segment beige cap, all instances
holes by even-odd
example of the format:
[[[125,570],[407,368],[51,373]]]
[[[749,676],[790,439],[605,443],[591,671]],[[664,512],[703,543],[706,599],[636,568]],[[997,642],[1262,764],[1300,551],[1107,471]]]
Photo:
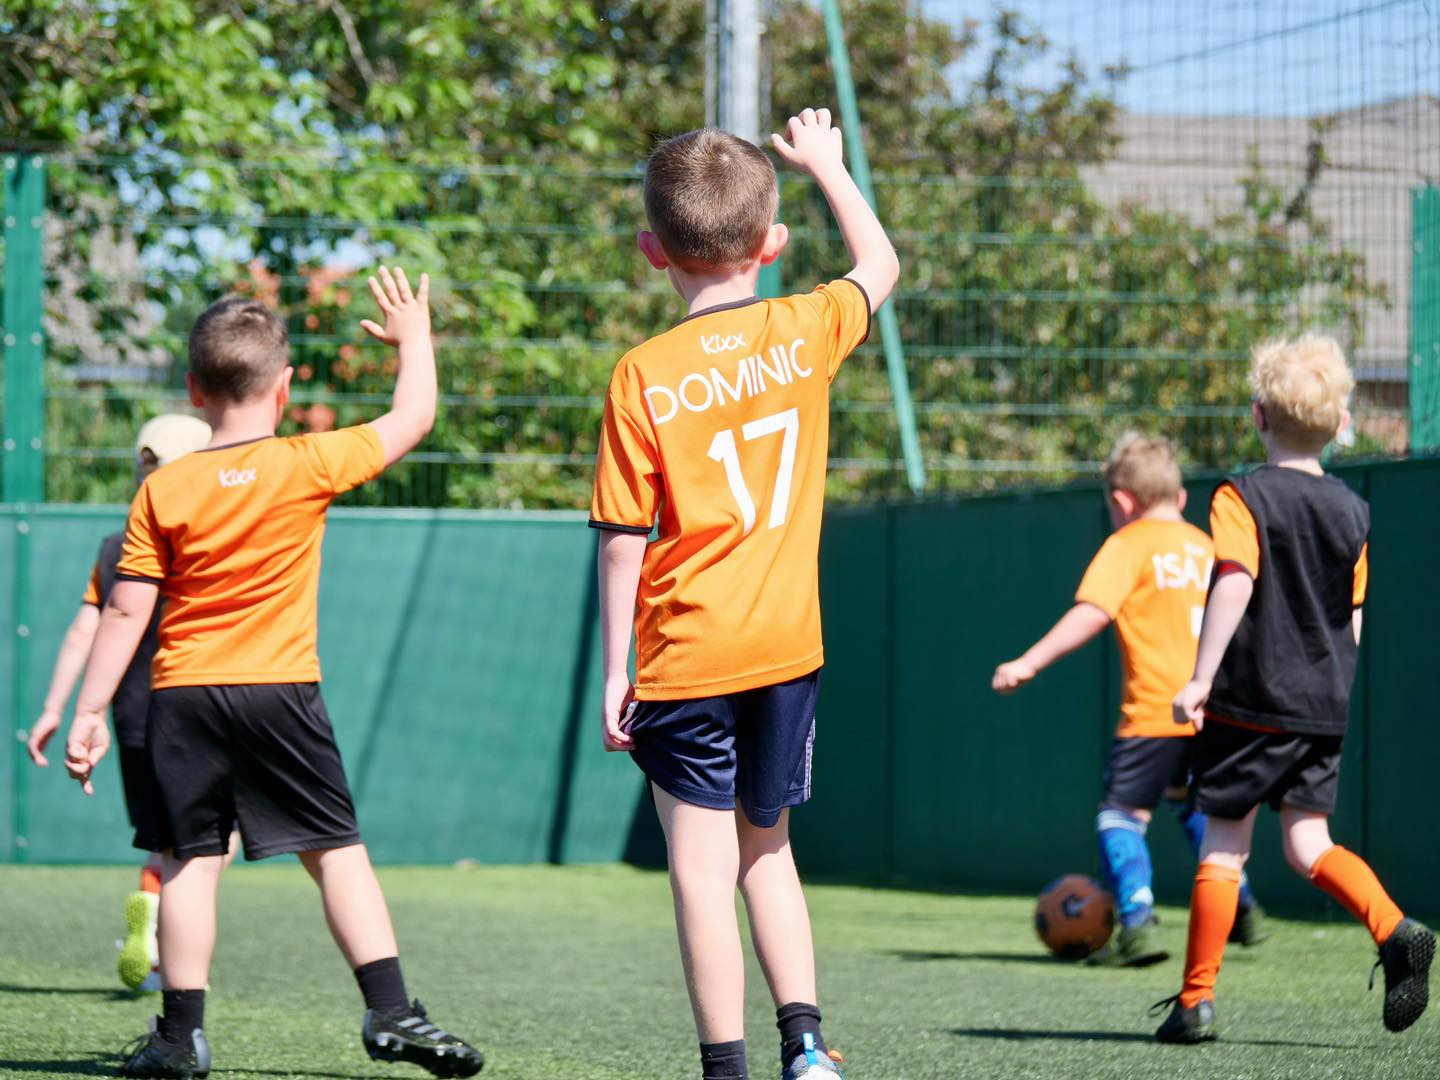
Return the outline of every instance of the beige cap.
[[[211,428],[205,421],[191,415],[175,414],[165,414],[153,418],[144,424],[138,434],[135,445],[135,452],[138,457],[144,449],[149,449],[160,465],[168,464],[207,445],[211,437]]]

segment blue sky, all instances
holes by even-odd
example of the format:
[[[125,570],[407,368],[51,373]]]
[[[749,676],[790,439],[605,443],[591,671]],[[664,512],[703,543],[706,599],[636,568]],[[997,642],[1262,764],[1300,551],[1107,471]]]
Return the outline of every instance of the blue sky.
[[[1187,115],[1203,114],[1301,116],[1336,111],[1423,92],[1440,96],[1440,0],[1006,0],[1005,6],[1025,12],[1057,46],[1057,56],[1073,50],[1092,72],[1124,60],[1135,70],[1116,90],[1121,105],[1136,112]],[[971,18],[985,24],[999,5],[992,0],[919,0],[926,13],[958,23]],[[956,74],[969,78],[983,61],[983,47]]]

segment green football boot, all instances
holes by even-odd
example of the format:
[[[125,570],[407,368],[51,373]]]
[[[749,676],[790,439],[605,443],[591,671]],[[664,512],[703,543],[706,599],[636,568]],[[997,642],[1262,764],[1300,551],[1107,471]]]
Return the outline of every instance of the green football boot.
[[[124,907],[124,916],[127,932],[117,960],[118,973],[125,986],[133,991],[142,990],[158,961],[156,938],[159,896],[155,893],[136,891],[127,897]]]
[[[1141,968],[1165,961],[1170,953],[1160,945],[1154,922],[1148,921],[1133,927],[1121,927],[1104,947],[1087,957],[1085,961],[1086,965],[1130,968]]]
[[[1169,1014],[1155,1033],[1155,1038],[1162,1043],[1179,1044],[1196,1044],[1217,1039],[1213,1000],[1203,999],[1192,1007],[1183,1006],[1179,999],[1179,994],[1156,1003],[1150,1011],[1153,1016],[1166,1006],[1174,1004]]]
[[[1269,939],[1271,932],[1266,922],[1264,910],[1256,903],[1239,910],[1233,927],[1227,941],[1247,947],[1253,947]]]

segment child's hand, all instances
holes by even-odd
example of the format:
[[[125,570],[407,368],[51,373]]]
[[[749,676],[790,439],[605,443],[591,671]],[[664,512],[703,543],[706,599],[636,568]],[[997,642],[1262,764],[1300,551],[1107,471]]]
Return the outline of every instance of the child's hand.
[[[1210,684],[1191,679],[1175,698],[1172,705],[1174,721],[1178,724],[1193,723],[1198,732],[1204,725],[1204,706],[1211,690]]]
[[[27,745],[30,758],[35,765],[46,768],[49,763],[43,752],[48,743],[58,729],[62,718],[58,711],[48,709],[43,711],[30,730]]]
[[[67,740],[65,766],[70,775],[81,784],[85,795],[93,795],[91,776],[94,768],[108,751],[110,743],[109,728],[103,713],[93,712],[83,713],[77,711],[71,725]]]
[[[634,740],[623,727],[634,698],[634,689],[627,674],[607,679],[605,686],[602,713],[602,745],[607,752],[629,751],[634,749]]]
[[[843,168],[842,135],[839,128],[832,127],[830,111],[825,108],[815,110],[807,108],[798,116],[792,116],[787,125],[788,142],[778,134],[772,134],[772,144],[777,154],[790,165],[815,175],[828,169]]]
[[[361,327],[375,339],[396,348],[405,340],[426,339],[430,336],[430,316],[428,306],[428,274],[421,274],[418,293],[413,294],[403,270],[397,268],[393,273],[382,264],[379,268],[380,282],[373,276],[369,278],[369,287],[386,319],[383,327],[370,320],[362,320]]]
[[[1034,666],[1023,659],[1018,659],[998,665],[992,678],[992,689],[1001,694],[1009,694],[1035,677],[1036,673]]]

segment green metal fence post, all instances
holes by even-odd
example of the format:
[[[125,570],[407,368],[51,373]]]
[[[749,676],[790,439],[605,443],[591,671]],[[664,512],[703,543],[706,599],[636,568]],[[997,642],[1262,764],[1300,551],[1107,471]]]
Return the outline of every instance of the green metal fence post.
[[[0,494],[5,501],[22,504],[44,501],[43,425],[44,421],[42,305],[43,299],[43,224],[45,185],[43,157],[12,153],[4,157],[4,193],[3,200],[5,255],[3,316],[5,388],[5,424]],[[11,697],[15,738],[23,741],[29,708],[30,574],[30,520],[22,513],[16,520],[12,609],[15,640]],[[12,861],[24,862],[28,845],[28,768],[25,755],[12,746]]]
[[[831,63],[833,69],[845,143],[848,147],[851,171],[860,190],[872,207],[877,206],[862,133],[858,105],[845,42],[843,23],[837,0],[824,0],[824,16]],[[908,482],[912,492],[918,493],[924,490],[926,480],[898,323],[893,303],[886,301],[877,313]]]
[[[3,319],[5,382],[5,427],[3,473],[3,499],[12,503],[44,500],[42,326],[41,322],[43,269],[42,234],[44,206],[44,160],[40,157],[12,153],[4,158],[4,219],[5,265]]]
[[[1410,446],[1412,451],[1440,448],[1440,187],[1423,187],[1412,190],[1411,325],[1409,391]]]

